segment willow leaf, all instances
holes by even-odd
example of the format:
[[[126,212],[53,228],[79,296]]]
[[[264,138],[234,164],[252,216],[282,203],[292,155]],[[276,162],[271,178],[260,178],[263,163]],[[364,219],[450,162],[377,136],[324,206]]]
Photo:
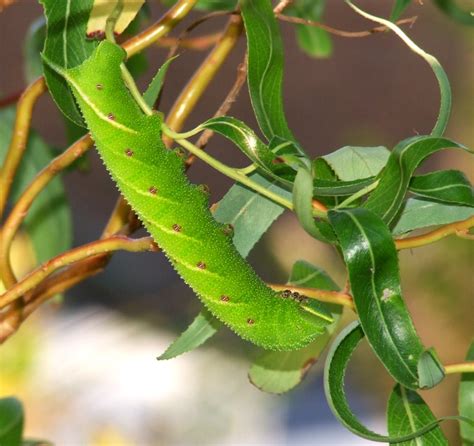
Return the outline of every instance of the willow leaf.
[[[397,384],[392,391],[388,402],[387,413],[388,432],[390,436],[397,437],[411,434],[436,421],[435,417],[428,406],[420,396],[414,391],[403,387]],[[410,446],[448,446],[448,441],[439,426],[413,440],[401,443],[391,443],[391,445]]]
[[[242,0],[240,4],[247,36],[248,54],[248,83],[250,95],[254,111],[261,129],[265,136],[269,139],[276,135],[292,140],[294,139],[293,135],[288,126],[284,112],[282,96],[283,68],[284,58],[283,47],[279,28],[273,13],[271,0]]]
[[[105,32],[107,18],[111,15],[119,0],[93,0],[93,6],[87,25],[87,35],[94,35],[97,33]],[[122,0],[122,11],[115,24],[114,31],[115,33],[120,34],[124,31],[137,15],[145,2],[145,0]]]
[[[384,146],[365,147],[355,146],[345,146],[335,151],[321,157],[330,167],[339,180],[350,181],[365,179],[373,177],[379,174],[386,164],[390,156],[390,151]]]
[[[56,1],[58,0],[39,0],[43,6],[47,23],[47,31],[43,53],[50,61],[63,68],[71,68],[79,65],[91,55],[97,45],[97,41],[86,39],[86,30],[90,12],[93,4],[93,0],[76,1],[70,0]],[[44,64],[44,73],[49,92],[64,115],[78,125],[84,126],[82,118],[71,91],[64,79],[48,66]]]
[[[393,21],[397,21],[401,16],[405,10],[409,5],[411,2],[411,0],[395,0],[392,9],[390,16],[390,20]]]
[[[459,148],[464,148],[463,146],[448,139],[444,138],[428,136],[417,136],[403,141],[398,144],[391,153],[387,163],[380,175],[380,181],[376,189],[372,192],[364,206],[376,214],[380,216],[385,223],[390,224],[396,217],[403,203],[413,173],[423,160],[432,154],[437,152],[443,149],[452,147]]]
[[[398,235],[405,234],[414,230],[435,226],[448,224],[468,219],[474,215],[474,210],[472,207],[453,205],[411,198],[407,200],[402,210],[402,214],[392,230],[393,234]]]
[[[178,56],[177,54],[176,56],[169,58],[159,69],[147,88],[143,95],[144,100],[151,109],[157,100],[162,89],[163,83],[165,79],[168,69],[170,65]]]
[[[380,218],[366,209],[359,208],[351,210],[329,211],[329,218],[340,244],[349,274],[349,278],[355,304],[361,323],[370,345],[383,364],[396,381],[409,388],[415,389],[419,387],[418,363],[425,349],[422,346],[402,297],[400,282],[397,252],[390,231]]]
[[[448,203],[469,206],[474,206],[474,197],[472,185],[466,177],[463,172],[456,170],[443,170],[413,177],[410,184],[410,191],[418,196],[443,202]]]
[[[352,411],[349,405],[345,394],[344,385],[344,380],[349,361],[352,355],[359,343],[364,337],[364,333],[359,323],[355,321],[342,330],[330,348],[325,365],[324,378],[324,383],[326,398],[331,409],[336,418],[349,430],[359,436],[373,441],[380,442],[398,443],[412,440],[432,430],[442,421],[448,419],[455,419],[459,417],[446,417],[427,424],[415,432],[399,436],[387,436],[379,434],[369,429],[361,423]]]
[[[249,370],[249,379],[258,388],[266,392],[279,394],[289,391],[301,382],[311,367],[317,360],[329,342],[338,322],[342,307],[335,305],[324,305],[332,314],[334,322],[326,327],[326,331],[304,349],[288,352],[266,352],[256,360]],[[291,285],[335,291],[339,289],[329,276],[322,270],[304,261],[299,261],[294,264],[288,283]]]
[[[204,309],[199,314],[189,326],[166,350],[166,351],[157,358],[159,360],[168,360],[195,349],[203,344],[217,332],[222,325],[210,312]]]

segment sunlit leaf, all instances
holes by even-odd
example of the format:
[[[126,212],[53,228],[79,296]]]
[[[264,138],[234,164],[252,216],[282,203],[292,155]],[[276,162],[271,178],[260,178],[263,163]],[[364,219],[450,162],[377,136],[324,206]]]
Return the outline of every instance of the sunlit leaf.
[[[93,0],[93,7],[87,23],[87,35],[93,35],[98,32],[105,32],[106,22],[107,19],[113,11],[119,0]],[[118,19],[115,24],[114,30],[117,34],[121,34],[128,26],[136,16],[146,0],[123,0],[123,9]]]

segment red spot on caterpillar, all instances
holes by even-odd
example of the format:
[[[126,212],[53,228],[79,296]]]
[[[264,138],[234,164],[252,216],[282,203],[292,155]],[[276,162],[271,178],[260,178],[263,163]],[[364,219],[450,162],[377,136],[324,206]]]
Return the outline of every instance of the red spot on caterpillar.
[[[125,151],[125,154],[129,157],[133,156],[134,152],[129,148],[128,147]]]
[[[247,318],[247,323],[248,325],[252,325],[256,322],[252,319],[250,318],[248,320]]]
[[[230,297],[226,295],[221,295],[220,300],[224,302],[228,302],[230,299]]]
[[[99,83],[97,85],[96,83],[96,88],[97,90],[101,90],[103,89],[103,85]]]
[[[111,120],[115,120],[115,115],[113,113],[109,113],[107,116],[108,119]]]
[[[157,193],[157,188],[155,186],[151,186],[149,189],[149,192],[154,195],[158,194]]]
[[[202,270],[206,269],[206,264],[204,262],[200,261],[197,263],[197,267],[200,269],[204,269]]]
[[[173,224],[172,229],[176,232],[181,232],[181,228],[182,229],[180,225],[176,224]]]
[[[95,38],[102,39],[105,37],[105,32],[101,30],[98,30],[94,31],[87,33],[87,37],[91,39]]]

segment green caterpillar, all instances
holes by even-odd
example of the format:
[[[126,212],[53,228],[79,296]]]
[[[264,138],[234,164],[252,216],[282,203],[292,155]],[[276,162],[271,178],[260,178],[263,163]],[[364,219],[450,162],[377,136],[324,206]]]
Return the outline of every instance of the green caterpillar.
[[[71,88],[104,163],[121,192],[137,213],[147,229],[165,253],[186,283],[191,286],[208,309],[241,337],[265,348],[275,350],[289,350],[303,347],[324,331],[324,326],[332,320],[303,309],[297,300],[289,299],[267,287],[240,255],[235,248],[225,226],[216,222],[208,209],[208,195],[198,186],[190,184],[184,173],[183,161],[177,154],[166,149],[161,140],[161,114],[145,115],[130,94],[121,77],[120,67],[126,53],[117,45],[104,41],[82,65],[66,70],[56,66],[45,58],[45,62],[66,79]]]

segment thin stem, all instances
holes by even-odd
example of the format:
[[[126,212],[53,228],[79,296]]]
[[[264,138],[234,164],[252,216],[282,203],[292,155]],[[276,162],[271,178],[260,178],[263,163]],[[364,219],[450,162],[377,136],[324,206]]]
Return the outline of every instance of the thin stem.
[[[267,285],[276,291],[280,291],[289,290],[292,292],[296,292],[309,298],[315,299],[324,302],[336,304],[340,305],[345,306],[355,311],[354,303],[351,295],[344,292],[340,292],[316,289],[314,288],[299,287],[291,285],[285,284],[275,284],[269,283]]]
[[[347,198],[335,207],[334,209],[337,209],[346,207],[353,202],[358,199],[362,197],[373,190],[378,186],[379,182],[379,180],[374,181],[374,182],[355,193]]]
[[[446,374],[465,373],[474,373],[474,362],[462,362],[462,363],[447,365],[444,366],[444,370]]]
[[[474,227],[474,217],[458,222],[448,224],[427,233],[416,236],[395,240],[397,250],[415,248],[433,243],[449,235],[464,231]]]
[[[123,0],[118,0],[114,8],[109,16],[106,21],[105,30],[105,35],[108,41],[115,43],[115,36],[114,32],[116,23],[120,16],[123,10]]]
[[[0,234],[0,273],[6,288],[10,287],[16,283],[16,279],[12,270],[10,262],[10,250],[11,244],[16,233],[24,219],[33,201],[50,181],[60,172],[85,153],[92,146],[93,142],[89,135],[85,135],[56,158],[38,174],[26,189],[16,203],[5,223]]]
[[[211,46],[217,43],[221,37],[221,32],[190,38],[163,37],[156,41],[156,45],[162,48],[171,48],[175,47],[199,51],[205,51]]]
[[[242,21],[240,16],[234,15],[229,19],[228,24],[224,33],[219,41],[195,73],[181,93],[167,116],[167,125],[176,132],[180,131],[183,126],[185,121],[199,100],[211,81],[219,70],[229,54],[236,44],[242,30]],[[164,138],[165,143],[169,146],[172,141],[168,138]]]
[[[277,13],[275,14],[278,19],[290,23],[316,27],[324,30],[331,34],[341,37],[350,38],[361,38],[370,36],[374,34],[387,31],[388,27],[384,25],[373,28],[369,30],[361,31],[347,31],[334,28],[323,23],[302,18],[289,16]],[[402,19],[396,22],[397,25],[409,24],[410,26],[414,24],[418,17],[414,16],[409,18]]]
[[[121,71],[122,77],[130,92],[132,96],[146,115],[152,115],[152,110],[145,101],[142,95],[137,86],[133,77],[124,63],[122,63],[120,67]]]
[[[440,90],[440,107],[438,117],[434,127],[430,134],[433,136],[442,136],[446,128],[449,119],[451,108],[451,90],[448,77],[438,60],[432,55],[427,53],[413,42],[398,26],[388,20],[372,15],[362,10],[356,6],[349,0],[345,0],[348,5],[359,14],[368,19],[381,24],[392,30],[411,50],[423,58],[431,67],[437,79]]]
[[[250,164],[250,165],[244,168],[241,168],[237,170],[244,175],[248,176],[251,173],[258,169],[258,166],[255,164]]]
[[[0,171],[0,219],[3,214],[13,181],[27,145],[31,120],[33,109],[38,99],[46,90],[46,85],[42,76],[28,86],[21,96],[18,102],[15,122],[11,141],[7,153],[6,157]]]
[[[174,6],[155,24],[127,41],[123,45],[129,57],[140,52],[145,48],[149,46],[162,37],[169,33],[192,9],[198,0],[178,0]]]
[[[223,174],[235,180],[277,203],[291,210],[293,209],[293,204],[287,200],[256,183],[240,172],[239,169],[233,168],[226,165],[216,159],[187,140],[175,138],[176,134],[163,123],[163,133],[171,139],[175,141],[191,153],[208,164],[209,165]]]
[[[3,308],[22,296],[36,286],[43,280],[58,270],[77,261],[113,251],[123,250],[131,252],[150,251],[155,251],[159,250],[151,237],[146,237],[139,239],[133,239],[120,235],[115,235],[106,239],[95,241],[73,249],[61,254],[46,262],[31,272],[15,285],[10,288],[0,296],[0,308]]]

